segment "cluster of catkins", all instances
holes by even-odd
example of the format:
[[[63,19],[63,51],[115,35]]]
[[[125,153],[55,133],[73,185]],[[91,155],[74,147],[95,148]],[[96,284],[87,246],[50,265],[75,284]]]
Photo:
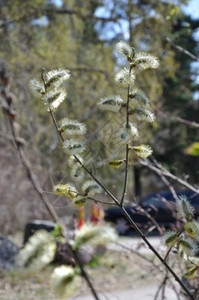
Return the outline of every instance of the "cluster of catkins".
[[[101,99],[98,104],[99,109],[116,113],[121,110],[125,110],[126,120],[117,133],[115,137],[118,143],[128,145],[128,151],[133,150],[140,158],[145,158],[152,154],[152,149],[147,145],[138,145],[131,146],[132,141],[138,139],[139,134],[136,123],[141,121],[154,122],[154,114],[149,110],[150,102],[144,92],[137,88],[135,83],[136,79],[136,74],[141,70],[158,67],[159,63],[156,57],[144,52],[140,52],[136,53],[134,48],[130,47],[127,43],[121,41],[116,44],[116,50],[119,55],[126,57],[130,67],[121,69],[115,76],[115,83],[121,88],[127,89],[127,98],[125,101],[118,95],[114,95]],[[75,185],[71,183],[63,184],[57,184],[54,188],[55,194],[59,196],[65,196],[72,201],[74,205],[80,207],[86,204],[88,197],[93,197],[98,193],[103,192],[101,187],[94,179],[89,179],[83,182],[85,176],[85,172],[84,161],[81,155],[86,149],[85,143],[81,138],[86,132],[86,126],[76,120],[72,120],[64,117],[58,125],[58,129],[63,141],[63,148],[69,157],[68,161],[69,163],[71,179],[75,182],[82,182],[81,193],[76,189]],[[35,79],[31,80],[30,85],[33,90],[40,93],[49,113],[54,114],[57,109],[67,96],[66,90],[62,87],[62,83],[69,79],[71,73],[67,70],[58,69],[47,72],[43,69],[42,78],[42,82]],[[110,160],[109,165],[115,168],[119,168],[126,159]]]

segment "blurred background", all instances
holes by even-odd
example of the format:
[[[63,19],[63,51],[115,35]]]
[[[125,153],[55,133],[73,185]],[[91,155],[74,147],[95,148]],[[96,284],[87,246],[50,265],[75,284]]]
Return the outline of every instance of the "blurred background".
[[[50,118],[41,100],[30,93],[29,80],[35,78],[39,79],[43,66],[48,70],[55,68],[62,68],[71,70],[71,77],[66,86],[68,93],[67,101],[59,109],[56,114],[58,120],[64,117],[74,118],[87,124],[87,148],[85,159],[87,165],[116,196],[121,196],[124,169],[111,171],[105,162],[110,158],[121,158],[123,151],[112,138],[125,119],[123,114],[116,115],[99,111],[96,105],[100,98],[113,94],[121,94],[124,98],[126,93],[118,89],[114,82],[114,73],[127,63],[119,58],[113,50],[116,42],[123,39],[138,51],[147,51],[160,58],[160,67],[156,70],[150,70],[140,73],[137,79],[137,83],[150,99],[152,108],[156,116],[156,121],[152,124],[145,125],[140,128],[142,143],[148,143],[154,150],[153,156],[171,172],[197,187],[199,182],[199,157],[197,151],[187,151],[193,143],[199,142],[198,126],[193,126],[193,122],[199,123],[199,74],[198,70],[199,10],[197,1],[111,0],[25,0],[0,0],[0,65],[6,65],[11,79],[10,90],[15,96],[15,105],[20,135],[25,141],[24,150],[33,167],[42,187],[57,211],[62,216],[69,215],[73,209],[66,199],[60,199],[52,194],[53,185],[59,182],[64,183],[70,181],[66,156],[63,152],[59,138]],[[27,220],[35,218],[48,218],[46,211],[31,184],[21,163],[12,138],[9,122],[0,110],[0,230],[4,233],[11,233],[23,227]],[[128,201],[137,201],[148,194],[165,188],[160,178],[134,159],[130,160],[130,174],[128,186]]]

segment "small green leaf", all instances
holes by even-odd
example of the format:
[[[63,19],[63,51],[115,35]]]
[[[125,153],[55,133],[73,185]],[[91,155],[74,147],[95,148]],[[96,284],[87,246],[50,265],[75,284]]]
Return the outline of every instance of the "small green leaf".
[[[62,226],[60,224],[56,224],[56,225],[53,230],[53,231],[50,232],[53,237],[57,238],[62,237]]]

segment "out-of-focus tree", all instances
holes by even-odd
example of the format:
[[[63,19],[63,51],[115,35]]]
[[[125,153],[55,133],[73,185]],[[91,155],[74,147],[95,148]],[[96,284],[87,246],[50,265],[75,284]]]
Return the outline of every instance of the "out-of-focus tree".
[[[197,43],[194,37],[194,33],[198,26],[198,20],[192,20],[191,16],[186,16],[183,9],[183,4],[187,4],[186,1],[176,1],[175,4],[163,1],[153,2],[155,1],[116,1],[104,2],[102,7],[97,9],[97,15],[103,14],[111,20],[107,24],[101,20],[97,25],[97,29],[102,40],[109,40],[110,43],[119,39],[124,39],[130,41],[137,49],[145,51],[151,51],[161,58],[161,68],[157,69],[158,74],[157,79],[153,75],[145,73],[139,77],[139,83],[144,89],[148,91],[149,98],[152,99],[154,107],[157,113],[157,122],[154,127],[153,136],[149,134],[147,130],[144,130],[145,138],[151,141],[155,154],[162,163],[179,175],[181,174],[188,175],[190,168],[190,164],[195,166],[190,175],[191,182],[198,182],[197,172],[198,166],[197,158],[192,158],[186,155],[184,151],[187,146],[196,136],[196,128],[192,128],[175,122],[177,116],[185,119],[198,121],[198,112],[197,103],[194,99],[194,92],[197,88],[194,77],[192,65],[193,59],[184,52],[180,52],[174,48],[170,40],[191,52],[193,55],[197,53]],[[141,191],[140,174],[141,168],[138,165],[134,167],[135,175],[135,194],[140,196]],[[113,22],[117,18],[117,25]],[[120,60],[118,63],[123,64]]]
[[[71,69],[71,77],[68,89],[68,101],[58,113],[59,118],[66,115],[66,110],[75,118],[88,124],[88,148],[106,161],[112,148],[117,148],[113,141],[107,140],[107,144],[101,143],[101,135],[106,135],[106,131],[112,131],[121,124],[120,118],[113,117],[115,121],[112,129],[108,128],[109,120],[113,116],[98,111],[96,104],[99,99],[109,94],[123,94],[113,83],[114,72],[124,65],[114,53],[111,58],[112,44],[121,39],[128,41],[139,51],[148,51],[158,56],[161,62],[161,69],[150,72],[146,71],[139,75],[137,82],[151,100],[156,111],[163,110],[169,113],[169,119],[175,108],[175,113],[187,119],[193,119],[196,112],[193,105],[192,96],[189,87],[193,84],[190,65],[191,60],[182,54],[178,53],[166,39],[168,37],[179,43],[183,40],[182,46],[192,51],[195,46],[192,32],[197,24],[186,19],[181,9],[181,5],[187,1],[179,0],[175,5],[162,1],[140,1],[123,0],[103,1],[91,0],[87,1],[79,0],[59,1],[47,1],[43,0],[31,1],[10,0],[1,2],[0,6],[0,55],[8,64],[12,74],[12,88],[16,96],[16,107],[19,114],[19,122],[23,127],[23,133],[28,143],[27,147],[31,150],[34,161],[50,169],[49,173],[56,172],[57,181],[66,169],[63,159],[62,151],[56,147],[58,143],[58,138],[46,115],[42,105],[29,91],[29,80],[39,74],[43,66],[48,69],[59,68]],[[184,157],[183,150],[187,143],[189,130],[182,125],[179,131],[175,125],[171,125],[170,133],[166,132],[165,142],[162,138],[165,131],[164,122],[168,122],[168,118],[164,119],[157,112],[158,122],[154,125],[154,130],[161,138],[154,139],[147,127],[143,127],[143,142],[149,141],[163,162],[167,163],[169,167],[176,161],[179,153]],[[136,195],[140,195],[140,167],[136,166],[134,170],[136,174],[135,179]],[[1,143],[7,146],[10,145],[5,140],[6,127],[1,121]],[[174,139],[178,141],[171,153],[168,151],[170,134],[171,130]],[[183,98],[189,110],[185,109],[184,105],[179,105],[179,92]],[[185,83],[185,78],[190,78],[186,82],[186,94],[179,87]],[[112,174],[108,174],[107,184],[112,185]],[[120,191],[120,184],[111,188]],[[177,169],[184,172],[186,168],[182,170],[179,165],[175,165]],[[166,155],[159,150],[167,148]],[[103,167],[103,171],[107,176],[107,168]],[[132,179],[128,188],[132,190]],[[185,64],[181,73],[181,63]],[[158,125],[160,117],[163,125]],[[88,151],[88,161],[91,156]],[[0,121],[4,116],[0,114]],[[186,27],[187,21],[190,27]],[[117,153],[121,149],[115,149]],[[46,155],[48,151],[48,160]]]
[[[199,139],[197,127],[192,126],[177,121],[179,117],[186,120],[197,122],[199,121],[198,112],[198,100],[194,99],[194,93],[197,89],[198,85],[195,79],[194,72],[192,65],[194,61],[192,57],[183,52],[176,49],[174,58],[176,63],[176,68],[172,77],[165,76],[164,81],[161,108],[159,127],[154,140],[156,157],[178,176],[182,175],[189,176],[189,181],[195,184],[198,183],[199,176],[198,172],[199,160],[197,157],[187,155],[185,148],[193,142]],[[168,41],[172,40],[172,43],[180,46],[194,55],[196,55],[198,50],[197,46],[197,42],[194,38],[194,32],[197,28],[199,24],[199,21],[193,20],[189,17],[183,16],[181,18],[177,18],[174,23],[171,35],[169,37]]]
[[[59,68],[66,68],[71,70],[70,88],[68,90],[69,100],[57,114],[66,117],[68,110],[76,118],[82,120],[91,120],[89,127],[93,135],[96,127],[96,123],[100,121],[101,116],[95,117],[96,103],[100,97],[104,95],[103,91],[112,89],[112,80],[107,74],[113,72],[114,60],[108,59],[109,47],[105,47],[97,38],[92,22],[92,18],[83,18],[82,14],[89,16],[93,14],[95,0],[88,2],[86,6],[71,2],[71,10],[76,9],[75,14],[60,14],[55,12],[58,8],[53,2],[47,1],[25,1],[6,1],[1,3],[0,18],[1,33],[0,57],[5,60],[9,67],[12,79],[10,90],[16,95],[15,105],[18,113],[18,124],[21,124],[21,133],[25,138],[27,142],[26,148],[32,161],[34,161],[34,168],[41,176],[43,184],[48,177],[47,173],[54,174],[54,181],[59,180],[63,173],[67,175],[66,170],[65,157],[57,146],[58,136],[50,123],[42,104],[29,91],[29,80],[41,73],[42,66],[48,69]],[[14,173],[16,158],[13,154],[14,149],[9,138],[9,124],[4,121],[4,116],[0,112],[1,155],[3,165],[5,161],[4,157],[10,154],[5,167],[9,171],[9,181],[2,181],[5,191],[9,192],[16,181],[16,176],[20,176],[21,184],[20,193],[13,196],[17,204],[18,199],[30,200],[31,192],[29,188],[28,196],[21,169]],[[37,205],[28,210],[34,212]],[[4,198],[6,203],[7,196],[5,192]],[[3,217],[1,222],[6,223]],[[11,168],[7,168],[10,162]],[[88,139],[92,140],[92,136]]]

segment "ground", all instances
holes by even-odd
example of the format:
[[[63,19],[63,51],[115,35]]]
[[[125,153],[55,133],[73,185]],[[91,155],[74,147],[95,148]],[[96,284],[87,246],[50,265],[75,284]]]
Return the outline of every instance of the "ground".
[[[87,271],[91,277],[93,283],[97,291],[103,293],[108,292],[112,293],[118,291],[118,295],[122,291],[142,290],[148,287],[153,288],[155,294],[164,277],[165,273],[162,268],[161,271],[157,268],[158,262],[154,260],[152,254],[148,252],[144,252],[143,248],[137,240],[129,239],[131,240],[121,239],[123,246],[127,245],[129,248],[133,249],[141,247],[138,255],[133,251],[126,250],[122,247],[112,245],[107,251],[105,255],[99,260],[99,264],[91,267],[87,267]],[[0,273],[0,300],[11,300],[16,299],[17,294],[17,300],[57,300],[57,299],[49,288],[49,283],[51,268],[47,268],[44,272],[35,274],[28,273],[27,271],[21,273],[14,271],[7,273]],[[91,299],[93,298],[83,298],[90,293],[84,281],[82,283],[74,297],[69,299]],[[131,244],[131,241],[134,241],[134,248]],[[115,299],[113,296],[108,299]],[[126,298],[121,297],[122,300]]]

